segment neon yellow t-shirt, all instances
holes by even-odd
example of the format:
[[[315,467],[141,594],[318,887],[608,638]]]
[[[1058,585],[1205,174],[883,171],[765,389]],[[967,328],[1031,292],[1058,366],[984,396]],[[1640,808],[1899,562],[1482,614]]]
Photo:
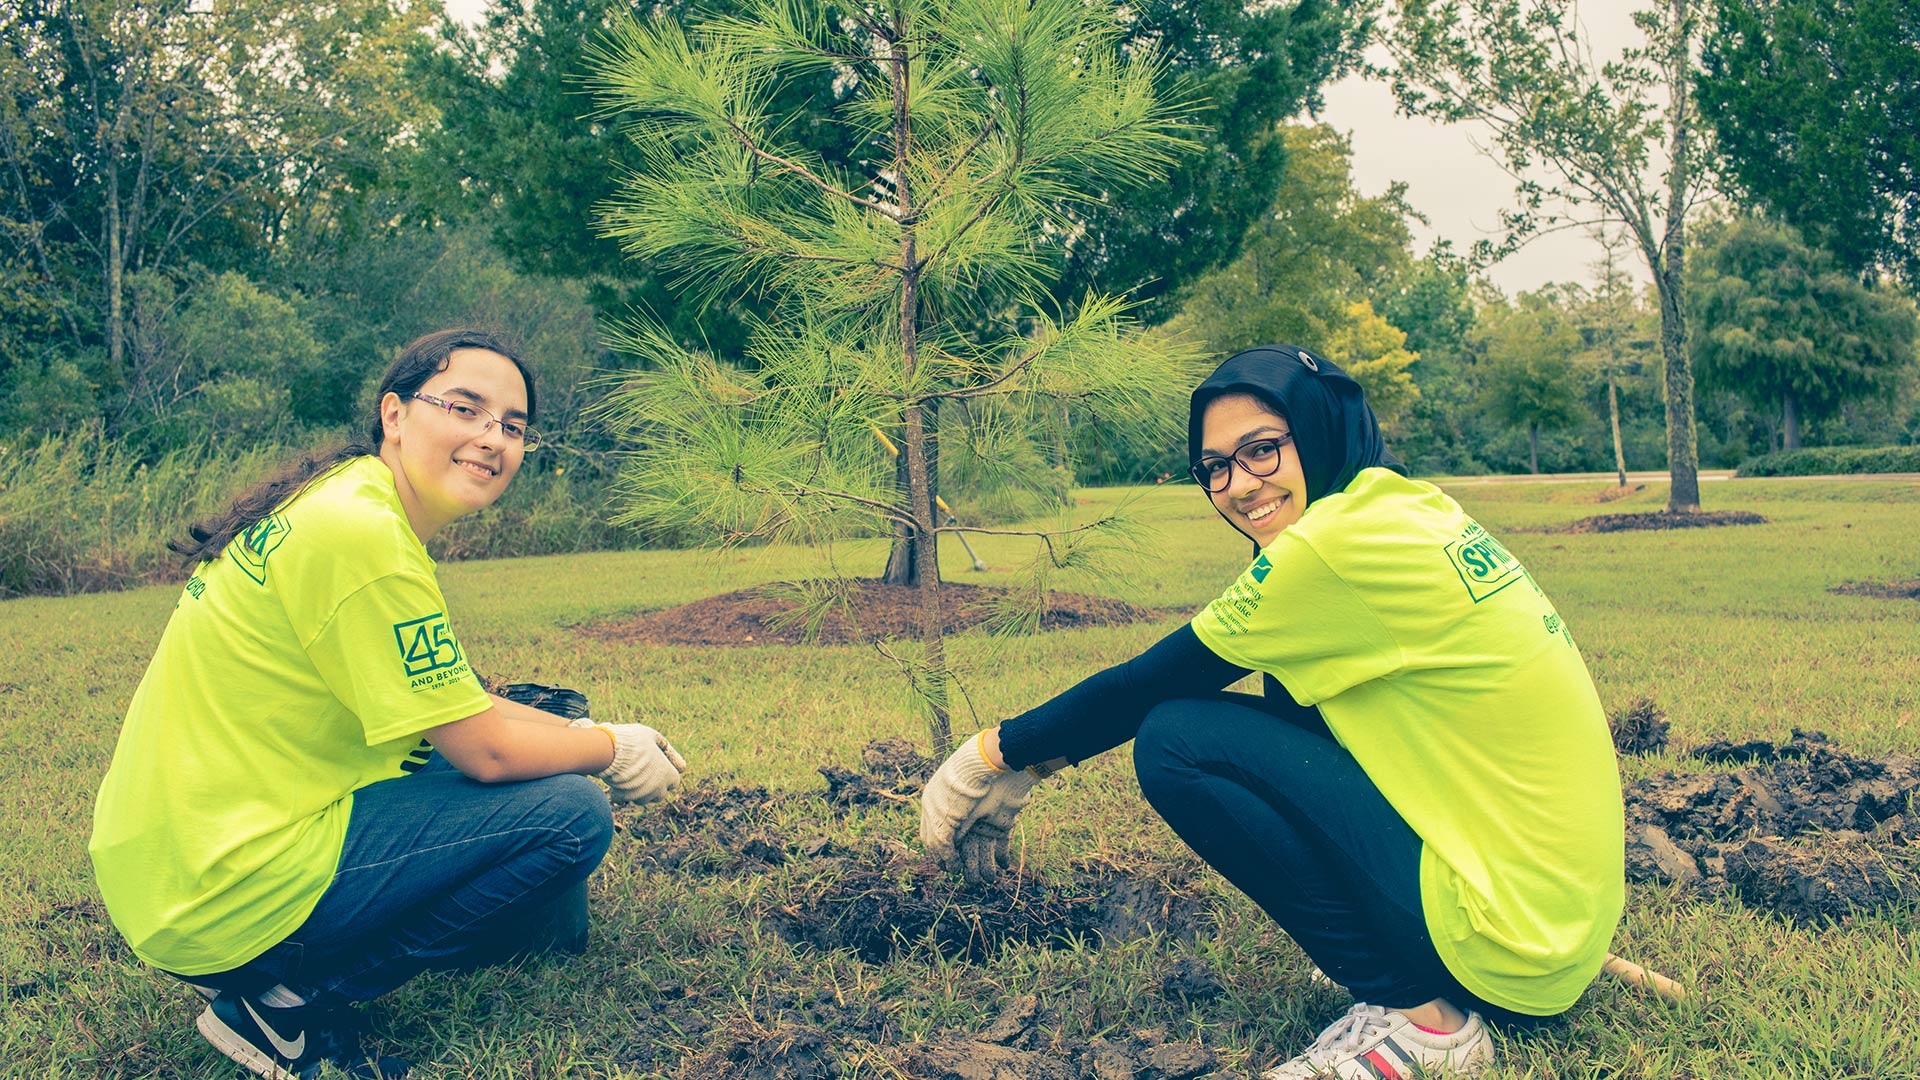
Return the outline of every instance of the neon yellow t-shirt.
[[[1275,675],[1300,704],[1318,706],[1330,730],[1422,840],[1421,891],[1428,931],[1449,971],[1482,1000],[1519,1012],[1545,1016],[1569,1007],[1601,968],[1624,903],[1624,827],[1620,781],[1610,734],[1589,673],[1563,621],[1521,563],[1434,486],[1375,467],[1361,472],[1345,491],[1314,501],[1192,625],[1201,641],[1230,663]]]
[[[199,567],[187,584],[130,707],[96,805],[90,852],[110,916],[139,958],[184,976],[226,971],[252,959],[299,928],[329,885],[341,853],[355,789],[419,769],[426,759],[425,729],[482,712],[489,703],[452,632],[432,561],[409,525],[388,466],[370,456],[341,465]]]

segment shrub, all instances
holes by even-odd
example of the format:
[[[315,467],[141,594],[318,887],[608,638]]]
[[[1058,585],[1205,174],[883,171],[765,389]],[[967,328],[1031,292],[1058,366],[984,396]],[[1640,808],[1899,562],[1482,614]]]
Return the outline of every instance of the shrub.
[[[1897,446],[1877,448],[1820,447],[1770,453],[1748,460],[1739,466],[1736,475],[1743,477],[1757,477],[1920,472],[1920,446]]]
[[[296,454],[298,447],[270,444],[239,452],[226,452],[201,444],[178,449],[149,464],[95,424],[70,434],[48,436],[35,443],[0,443],[0,597],[106,591],[186,578],[187,566],[164,545],[183,534],[187,524],[222,510],[242,488],[268,476]],[[524,469],[497,505],[451,524],[430,542],[436,558],[448,561],[562,553],[644,546],[673,546],[676,538],[636,533],[609,525],[605,500],[610,485],[592,467]]]

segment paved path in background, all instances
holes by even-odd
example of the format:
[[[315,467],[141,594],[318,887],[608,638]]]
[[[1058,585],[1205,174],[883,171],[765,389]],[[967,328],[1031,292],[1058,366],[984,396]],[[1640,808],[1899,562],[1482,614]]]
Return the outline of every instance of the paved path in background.
[[[1515,483],[1587,483],[1615,481],[1619,474],[1612,472],[1599,473],[1519,474],[1490,476],[1448,477],[1423,478],[1436,485],[1457,487]],[[1920,473],[1869,473],[1782,477],[1742,477],[1741,480],[1794,480],[1920,482]],[[1671,478],[1666,471],[1654,472],[1628,472],[1628,483],[1667,483]],[[1697,475],[1701,483],[1735,479],[1734,470],[1702,470]]]

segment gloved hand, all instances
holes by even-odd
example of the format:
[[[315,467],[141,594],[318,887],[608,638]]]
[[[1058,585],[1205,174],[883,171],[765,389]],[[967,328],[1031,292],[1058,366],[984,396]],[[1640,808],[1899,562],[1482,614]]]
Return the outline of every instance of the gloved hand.
[[[959,869],[971,884],[990,882],[1011,865],[1008,839],[1016,814],[1028,804],[1037,777],[1023,770],[1000,770],[987,761],[978,736],[954,751],[928,782],[922,792],[921,840],[928,853],[947,869]]]
[[[643,804],[657,801],[680,782],[681,774],[686,768],[686,761],[658,731],[644,724],[592,724],[611,733],[616,744],[613,762],[596,776],[608,784],[613,801]]]

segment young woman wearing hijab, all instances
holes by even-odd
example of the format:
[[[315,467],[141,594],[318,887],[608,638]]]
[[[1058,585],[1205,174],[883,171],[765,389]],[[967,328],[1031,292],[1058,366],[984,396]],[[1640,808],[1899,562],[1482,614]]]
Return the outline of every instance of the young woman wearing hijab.
[[[389,368],[379,387],[367,441],[296,463],[173,546],[195,566],[129,708],[97,805],[90,851],[110,917],[141,959],[191,984],[209,1000],[196,1026],[219,1051],[261,1077],[307,1080],[330,1063],[355,1076],[402,1076],[404,1060],[363,1055],[350,1003],[375,998],[427,968],[469,966],[523,950],[559,916],[561,947],[584,944],[586,881],[612,840],[608,797],[586,775],[600,776],[618,801],[651,802],[676,784],[685,763],[652,727],[567,720],[485,693],[470,668],[424,543],[450,522],[497,500],[533,444],[534,379],[526,364],[491,334],[453,329],[415,340]]]
[[[1523,565],[1436,487],[1410,478],[1386,449],[1359,385],[1324,358],[1287,345],[1237,353],[1192,393],[1189,429],[1191,471],[1222,518],[1256,545],[1250,567],[1194,619],[1143,653],[968,741],[943,764],[923,792],[922,839],[931,853],[978,881],[1007,866],[1007,834],[1037,779],[1130,740],[1145,799],[1202,858],[1259,904],[1356,1003],[1300,1054],[1264,1074],[1270,1080],[1472,1074],[1494,1059],[1488,1025],[1526,1027],[1567,1010],[1601,968],[1624,901],[1622,801],[1614,751],[1593,683],[1564,623]],[[1221,692],[1250,672],[1263,673],[1264,697]]]

